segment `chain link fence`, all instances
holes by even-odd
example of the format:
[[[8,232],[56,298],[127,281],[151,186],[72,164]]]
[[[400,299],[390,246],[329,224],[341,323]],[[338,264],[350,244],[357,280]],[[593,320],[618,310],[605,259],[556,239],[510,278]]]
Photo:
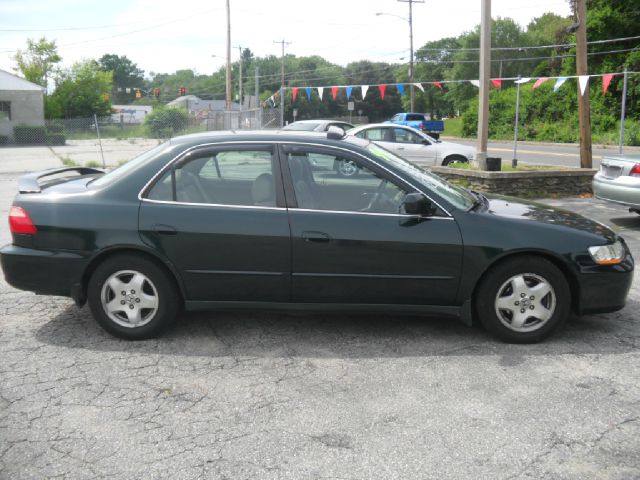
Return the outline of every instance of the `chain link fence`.
[[[179,135],[218,130],[257,130],[269,128],[279,128],[279,120],[280,116],[278,108],[253,109],[238,111],[206,111],[188,112],[184,109],[166,108],[155,111],[140,111],[141,115],[123,114],[119,112],[109,116],[46,120],[43,125],[19,125],[14,127],[12,134],[6,135],[0,143],[7,145],[38,145],[59,146],[68,144],[75,141],[105,139],[131,140],[140,139],[152,139],[163,140]]]

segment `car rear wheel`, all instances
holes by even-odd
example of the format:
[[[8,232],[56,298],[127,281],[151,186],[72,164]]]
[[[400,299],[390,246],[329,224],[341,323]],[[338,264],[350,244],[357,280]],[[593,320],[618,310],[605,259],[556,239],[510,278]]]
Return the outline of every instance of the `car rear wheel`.
[[[569,286],[562,272],[545,258],[527,256],[507,260],[493,268],[482,280],[476,295],[476,310],[483,326],[490,332],[504,341],[512,343],[535,343],[547,338],[564,323],[570,313],[571,297]]]
[[[173,281],[163,268],[147,258],[130,255],[118,255],[107,259],[97,267],[89,281],[88,288],[88,300],[93,316],[102,327],[114,336],[132,340],[144,339],[156,336],[165,330],[177,316],[180,306],[180,299]]]
[[[468,159],[465,157],[461,155],[449,155],[443,160],[442,165],[442,166],[446,166],[454,162],[464,163],[468,163]]]

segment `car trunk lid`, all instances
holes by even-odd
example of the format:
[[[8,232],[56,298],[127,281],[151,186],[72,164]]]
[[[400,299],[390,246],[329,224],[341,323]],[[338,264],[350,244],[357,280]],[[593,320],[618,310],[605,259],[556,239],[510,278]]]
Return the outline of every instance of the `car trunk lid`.
[[[640,155],[632,155],[626,156],[604,157],[601,161],[599,170],[601,175],[608,179],[614,179],[623,176],[628,176],[635,165],[640,164]]]

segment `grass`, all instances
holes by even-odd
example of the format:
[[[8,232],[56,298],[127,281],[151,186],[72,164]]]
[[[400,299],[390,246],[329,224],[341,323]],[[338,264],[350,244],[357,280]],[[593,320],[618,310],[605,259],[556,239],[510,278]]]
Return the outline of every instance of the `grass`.
[[[510,162],[502,162],[501,167],[501,171],[505,172],[522,171],[534,171],[557,170],[563,170],[567,168],[559,166],[535,165],[518,163],[517,167],[514,168]],[[448,167],[453,168],[467,170],[478,170],[473,164],[466,162],[453,162],[448,165]]]
[[[75,161],[71,159],[68,157],[62,157],[61,160],[63,164],[63,165],[72,167],[75,166],[79,166],[79,164]]]
[[[461,116],[456,118],[450,118],[444,121],[444,131],[442,135],[446,136],[457,137],[463,137],[462,132],[462,120]]]

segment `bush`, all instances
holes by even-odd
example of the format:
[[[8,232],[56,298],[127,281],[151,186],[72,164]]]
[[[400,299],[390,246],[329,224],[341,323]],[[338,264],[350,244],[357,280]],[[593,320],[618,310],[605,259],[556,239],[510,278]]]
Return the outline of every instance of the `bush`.
[[[8,136],[4,135],[0,135],[0,145],[7,145],[8,143]]]
[[[46,128],[43,126],[36,126],[18,125],[14,127],[14,137],[17,144],[46,144],[47,140]]]
[[[61,121],[57,120],[52,120],[54,121],[50,121],[47,125],[47,131],[50,133],[63,133],[64,131],[64,125]]]
[[[184,110],[163,107],[154,109],[151,113],[146,116],[145,121],[145,126],[151,136],[158,138],[168,138],[185,129],[188,121],[188,115]]]
[[[60,133],[49,133],[47,136],[47,144],[50,145],[65,145],[66,141],[66,138],[64,134]]]

